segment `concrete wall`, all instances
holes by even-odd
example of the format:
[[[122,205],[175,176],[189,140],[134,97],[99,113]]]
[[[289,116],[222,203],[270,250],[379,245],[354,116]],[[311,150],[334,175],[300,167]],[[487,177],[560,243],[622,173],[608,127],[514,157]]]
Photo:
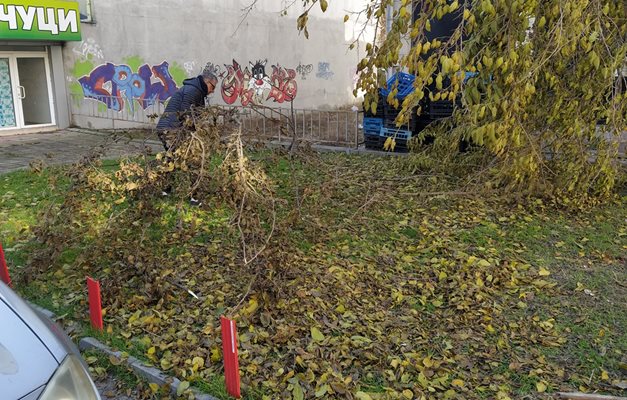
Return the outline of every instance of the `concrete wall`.
[[[294,2],[284,17],[280,12],[291,0],[260,0],[244,20],[244,10],[252,0],[154,0],[150,2],[123,0],[92,0],[94,24],[82,24],[83,43],[68,43],[63,51],[69,89],[73,97],[73,109],[80,110],[85,97],[119,91],[120,98],[98,103],[100,112],[120,111],[141,112],[151,104],[146,98],[164,102],[185,77],[198,75],[209,62],[217,66],[220,75],[217,89],[210,101],[221,104],[233,102],[235,106],[251,100],[269,106],[289,107],[289,100],[294,97],[294,108],[330,108],[354,104],[356,100],[352,94],[355,81],[355,67],[364,54],[364,44],[349,51],[347,46],[361,35],[363,21],[355,21],[354,15],[348,23],[343,22],[345,14],[363,9],[368,0],[333,0],[324,14],[316,4],[309,20],[309,40],[297,33],[296,20],[303,10],[301,2]],[[247,79],[240,79],[241,85],[233,85],[238,72],[233,63],[237,61],[243,74],[252,69],[249,63],[267,59],[265,72],[272,84],[253,88]],[[367,26],[362,39],[369,40],[374,34],[374,27]],[[236,92],[243,93],[252,88],[255,96],[229,96]],[[120,81],[119,75],[133,78]]]
[[[49,54],[52,73],[52,88],[56,112],[56,125],[60,128],[67,128],[70,124],[70,117],[68,93],[66,89],[65,78],[64,74],[66,73],[62,54],[62,47],[56,45],[50,47]]]

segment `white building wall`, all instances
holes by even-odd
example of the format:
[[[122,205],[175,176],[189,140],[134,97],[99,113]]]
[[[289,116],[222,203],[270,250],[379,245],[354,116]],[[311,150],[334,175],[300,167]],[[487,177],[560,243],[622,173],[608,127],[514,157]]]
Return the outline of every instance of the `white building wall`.
[[[218,87],[211,99],[211,103],[241,105],[242,96],[228,97],[235,91],[246,92],[248,81],[232,86],[237,70],[228,70],[236,60],[244,74],[258,60],[268,60],[264,71],[278,92],[267,89],[253,100],[268,106],[289,107],[289,99],[294,96],[294,108],[331,108],[351,105],[357,101],[352,94],[355,81],[355,67],[364,53],[363,40],[370,40],[374,34],[374,27],[366,26],[362,34],[363,21],[356,21],[356,13],[364,8],[368,0],[331,0],[325,14],[315,5],[309,19],[309,41],[296,30],[296,20],[303,11],[302,3],[282,0],[260,0],[244,20],[244,10],[252,0],[154,0],[150,1],[112,0],[92,0],[94,24],[82,24],[82,42],[68,43],[64,50],[65,69],[74,109],[86,108],[86,103],[96,103],[98,111],[141,113],[150,102],[141,101],[144,97],[156,96],[161,102],[172,94],[172,81],[179,87],[183,78],[198,75],[209,62],[218,67],[219,77]],[[107,93],[119,97],[119,101],[99,102],[88,97]],[[349,51],[349,44],[359,38],[362,44]],[[286,16],[280,12],[291,2]],[[348,23],[343,22],[345,14],[352,15]],[[135,81],[119,79],[129,74]],[[165,69],[173,79],[162,74]],[[273,65],[278,67],[273,78]],[[152,66],[160,66],[155,74]],[[148,65],[140,74],[142,65]]]

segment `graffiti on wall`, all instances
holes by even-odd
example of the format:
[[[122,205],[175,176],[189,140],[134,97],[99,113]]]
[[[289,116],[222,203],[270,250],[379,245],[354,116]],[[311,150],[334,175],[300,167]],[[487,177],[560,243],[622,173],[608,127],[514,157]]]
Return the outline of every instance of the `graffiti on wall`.
[[[89,59],[93,58],[99,60],[104,59],[104,54],[101,48],[97,42],[92,38],[88,38],[73,48],[73,52],[78,55],[85,59]]]
[[[122,64],[116,65],[112,63],[107,63],[94,68],[91,73],[78,79],[85,97],[95,99],[105,104],[109,110],[122,111],[126,104],[131,112],[135,112],[134,105],[136,100],[144,110],[157,102],[164,102],[172,96],[178,88],[176,83],[170,74],[168,62],[164,61],[160,64],[151,66],[144,64],[134,73],[129,65]]]
[[[302,80],[306,80],[306,78],[312,71],[313,73],[313,64],[307,64],[305,65],[301,63],[299,63],[298,68],[297,66],[296,71],[300,76]]]
[[[251,62],[249,62],[250,68],[251,66],[252,75],[249,81],[249,88],[252,88],[254,90],[253,103],[257,104],[262,102],[264,94],[272,88],[270,82],[270,78],[265,71],[265,67],[267,63],[267,59],[263,61],[258,61],[254,64]]]
[[[203,74],[206,72],[208,72],[212,74],[216,77],[222,77],[223,75],[222,69],[220,65],[219,64],[215,64],[211,62],[207,62],[203,68],[202,69],[201,73]]]
[[[246,106],[250,104],[257,105],[271,99],[275,102],[280,103],[293,101],[297,94],[298,89],[296,81],[296,71],[293,69],[287,69],[278,65],[272,65],[272,74],[268,75],[266,71],[267,60],[252,62],[242,70],[241,66],[237,61],[233,60],[231,65],[225,65],[226,71],[220,76],[223,78],[221,88],[222,98],[226,104],[233,104],[239,100],[242,105]]]
[[[137,103],[143,111],[157,102],[164,103],[171,97],[182,84],[184,79],[201,73],[208,68],[218,77],[221,97],[226,104],[259,105],[269,101],[276,103],[292,102],[298,94],[297,76],[305,76],[313,71],[313,65],[309,64],[299,72],[293,69],[283,67],[278,64],[269,66],[267,60],[259,60],[249,63],[244,68],[235,60],[224,68],[209,62],[201,69],[196,61],[189,61],[180,65],[175,62],[171,64],[165,61],[160,64],[150,65],[137,56],[127,57],[119,64],[108,62],[96,66],[93,61],[100,55],[88,53],[96,48],[82,45],[76,50],[84,60],[77,59],[69,77],[70,87],[76,102],[83,98],[98,100],[101,108],[120,112],[126,110],[133,114],[138,108]],[[91,55],[83,57],[83,52]]]
[[[188,76],[191,76],[192,74],[196,69],[196,61],[188,61],[183,64],[183,68],[184,68]]]
[[[272,66],[271,84],[272,88],[268,95],[268,99],[272,99],[276,102],[280,103],[293,101],[297,94],[298,90],[296,80],[296,73],[294,69],[286,69],[277,64]]]
[[[318,70],[316,74],[316,77],[327,80],[332,79],[335,73],[331,71],[330,63],[328,62],[319,62],[318,65]]]

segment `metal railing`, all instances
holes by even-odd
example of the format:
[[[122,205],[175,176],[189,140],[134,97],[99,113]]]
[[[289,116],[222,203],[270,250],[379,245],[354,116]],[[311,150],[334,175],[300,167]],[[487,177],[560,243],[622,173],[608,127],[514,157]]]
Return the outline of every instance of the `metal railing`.
[[[72,116],[77,116],[104,119],[114,121],[134,122],[140,125],[154,125],[158,119],[148,117],[154,115],[160,116],[165,111],[165,106],[157,101],[150,103],[144,109],[139,100],[128,101],[125,97],[105,96],[99,96],[96,98],[86,97],[83,95],[71,94],[71,110]]]
[[[266,140],[291,141],[295,132],[298,139],[316,144],[331,145],[347,147],[358,147],[363,141],[362,125],[363,121],[363,114],[349,110],[326,110],[267,107],[266,106],[250,107],[223,105],[216,105],[223,108],[237,109],[244,133],[256,135]],[[81,121],[91,118],[111,121],[112,128],[116,129],[116,122],[123,122],[126,127],[130,124],[134,124],[138,127],[150,127],[154,126],[165,109],[164,105],[157,101],[150,104],[143,104],[138,100],[129,101],[125,98],[119,98],[111,96],[100,96],[96,99],[73,94],[71,107],[73,119],[76,124],[79,116]]]
[[[361,129],[362,121],[361,114],[348,110],[326,110],[304,109],[274,108],[266,107],[237,107],[243,130],[248,133],[257,134],[265,138],[282,141],[291,140],[295,134],[298,139],[318,144],[349,146],[356,146],[363,141]]]

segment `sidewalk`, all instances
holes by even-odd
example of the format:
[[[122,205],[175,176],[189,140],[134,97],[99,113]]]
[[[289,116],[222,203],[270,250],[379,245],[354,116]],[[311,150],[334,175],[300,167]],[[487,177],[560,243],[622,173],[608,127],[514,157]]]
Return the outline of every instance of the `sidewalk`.
[[[50,133],[44,133],[4,136],[0,136],[0,174],[27,168],[31,162],[41,161],[46,165],[66,164],[78,161],[91,150],[112,140],[112,136],[109,134],[71,128]],[[155,153],[164,149],[160,142],[151,140],[128,139],[120,136],[117,141],[106,146],[107,150],[103,158],[108,159],[121,157],[126,155],[141,154],[148,147]]]
[[[112,134],[81,129],[71,128],[50,133],[41,133],[7,136],[0,136],[0,174],[27,168],[32,162],[41,161],[46,165],[67,164],[77,162],[92,149],[111,140]],[[119,137],[117,142],[106,145],[107,150],[103,158],[108,159],[118,158],[123,156],[144,153],[146,146],[155,153],[163,150],[162,144],[158,141],[153,140],[131,139]],[[367,154],[381,156],[398,155],[402,156],[407,154],[401,153],[389,153],[381,151],[369,150],[362,147],[358,149],[324,145],[312,145],[312,148],[320,152],[333,152],[349,154]],[[287,147],[289,143],[281,143],[277,141],[273,141],[266,144],[271,147]]]

